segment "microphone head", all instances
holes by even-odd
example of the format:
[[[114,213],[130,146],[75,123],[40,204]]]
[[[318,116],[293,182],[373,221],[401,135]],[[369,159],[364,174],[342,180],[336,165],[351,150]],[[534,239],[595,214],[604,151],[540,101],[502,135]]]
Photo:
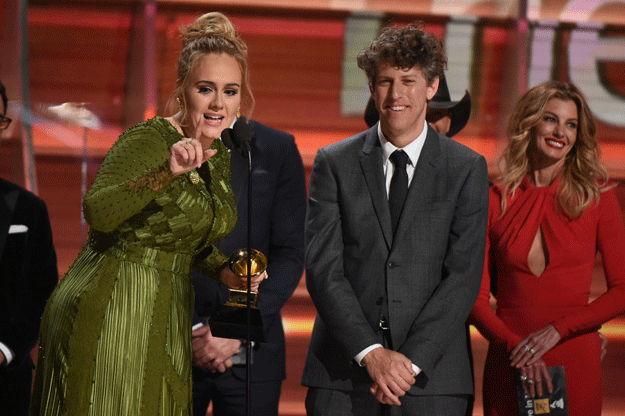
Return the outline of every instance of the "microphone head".
[[[252,138],[252,131],[249,125],[248,120],[244,117],[238,118],[233,127],[232,138],[233,143],[237,147],[244,147],[245,143],[249,143]]]
[[[232,136],[233,136],[233,131],[231,128],[227,128],[222,131],[221,135],[221,139],[227,148],[231,150],[235,150],[235,147]]]

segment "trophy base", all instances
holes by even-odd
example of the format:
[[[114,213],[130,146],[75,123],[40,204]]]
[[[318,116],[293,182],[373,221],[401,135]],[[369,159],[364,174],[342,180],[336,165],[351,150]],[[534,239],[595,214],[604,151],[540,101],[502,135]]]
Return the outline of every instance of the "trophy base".
[[[217,337],[224,338],[239,339],[243,340],[247,339],[247,308],[244,306],[227,303],[217,307],[217,311],[210,316],[209,323],[212,334]],[[250,340],[256,342],[267,342],[260,311],[256,308],[250,308],[251,315]]]

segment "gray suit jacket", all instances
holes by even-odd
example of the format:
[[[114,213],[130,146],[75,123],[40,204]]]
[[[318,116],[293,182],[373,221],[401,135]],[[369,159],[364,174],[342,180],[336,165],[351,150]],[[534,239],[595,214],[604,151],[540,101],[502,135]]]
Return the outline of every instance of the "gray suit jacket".
[[[382,162],[382,151],[377,134],[377,125],[368,130],[319,150],[314,163],[310,184],[306,228],[306,267],[307,287],[318,311],[302,379],[303,385],[341,390],[368,388],[371,383],[368,373],[354,362],[353,357],[367,347],[382,340],[378,322],[384,309],[388,311],[393,348],[407,357],[423,370],[409,394],[472,394],[473,390],[465,323],[479,291],[483,265],[488,206],[488,179],[486,162],[482,156],[430,128],[413,177],[395,236],[393,236]]]

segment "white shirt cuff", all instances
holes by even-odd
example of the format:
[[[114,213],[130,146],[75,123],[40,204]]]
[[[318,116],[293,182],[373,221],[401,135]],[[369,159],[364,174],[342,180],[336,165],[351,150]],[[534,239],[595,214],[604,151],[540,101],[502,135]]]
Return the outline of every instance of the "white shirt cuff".
[[[368,353],[374,349],[384,347],[380,344],[374,344],[366,348],[354,357],[354,359],[358,364],[359,366],[364,367],[363,363],[362,365],[362,360]],[[415,375],[417,375],[422,371],[417,365],[413,364],[412,363],[412,367],[415,373]]]
[[[359,366],[364,367],[363,363],[362,365],[362,360],[370,351],[374,349],[384,347],[380,344],[376,343],[366,348],[354,357],[354,359],[358,364]]]
[[[1,350],[5,357],[5,360],[4,365],[8,365],[12,361],[14,357],[12,352],[6,345],[1,342],[0,343],[0,352]]]

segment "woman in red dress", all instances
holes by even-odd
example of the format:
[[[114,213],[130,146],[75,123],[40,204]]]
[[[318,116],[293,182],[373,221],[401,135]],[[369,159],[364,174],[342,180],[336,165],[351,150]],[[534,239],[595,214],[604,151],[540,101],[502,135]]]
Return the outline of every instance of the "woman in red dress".
[[[518,102],[508,127],[508,143],[502,155],[502,171],[498,185],[491,187],[486,262],[481,290],[470,320],[490,342],[484,373],[483,394],[485,415],[518,415],[516,372],[520,371],[525,389],[533,396],[553,388],[546,366],[564,366],[570,416],[600,416],[602,403],[602,382],[600,370],[601,342],[597,331],[602,324],[625,311],[625,230],[622,213],[606,170],[599,162],[600,149],[594,136],[595,125],[585,99],[575,86],[552,81],[530,89]],[[597,250],[601,253],[608,290],[589,304],[589,295]],[[491,277],[496,281],[497,309],[494,313],[489,304]]]

